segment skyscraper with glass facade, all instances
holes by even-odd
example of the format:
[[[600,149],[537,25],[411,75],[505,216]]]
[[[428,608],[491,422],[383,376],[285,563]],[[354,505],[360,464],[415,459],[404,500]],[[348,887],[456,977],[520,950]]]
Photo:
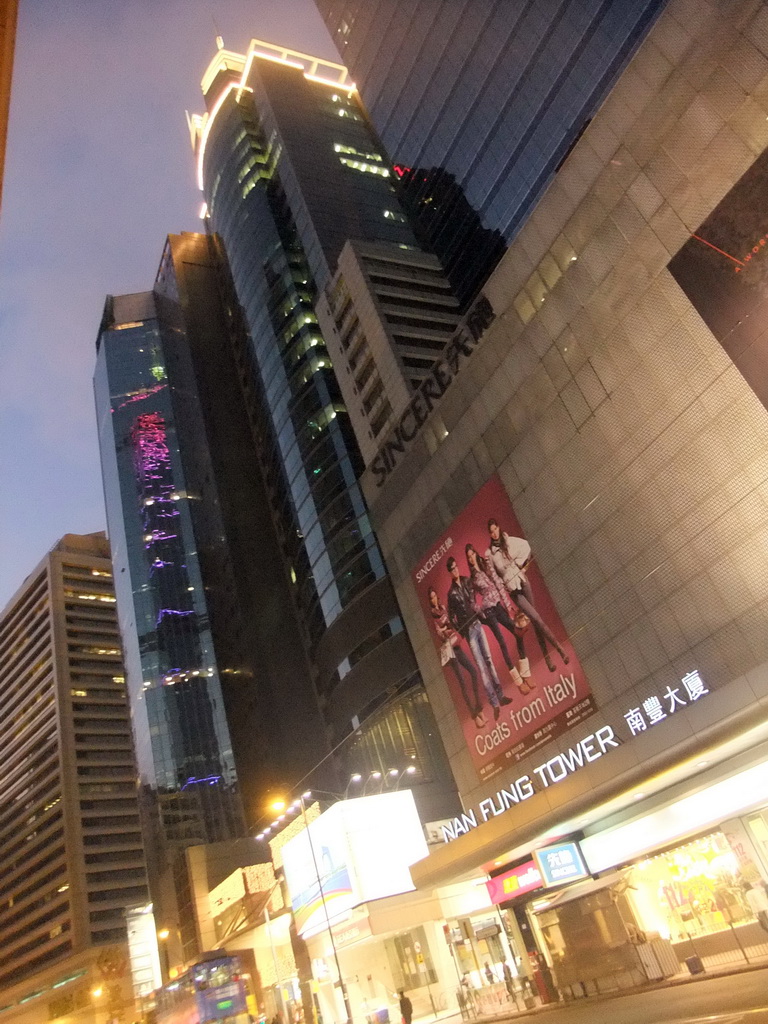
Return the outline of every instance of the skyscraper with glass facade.
[[[100,331],[95,382],[108,519],[116,574],[141,777],[157,813],[162,836],[173,845],[222,841],[243,834],[247,822],[259,816],[265,792],[300,779],[328,753],[322,732],[317,730],[318,708],[246,417],[231,338],[237,329],[237,317],[221,303],[224,273],[211,239],[203,235],[169,236],[153,292],[108,299]]]
[[[169,360],[185,359],[183,325],[169,300],[150,292],[108,298],[98,337],[95,390],[109,533],[113,557],[140,778],[144,788],[156,800],[163,833],[172,843],[213,842],[243,834],[244,823],[231,742],[225,716],[219,668],[215,654],[191,510],[192,496],[186,477],[176,419],[177,401],[195,401],[195,395],[181,395],[169,379]]]
[[[232,845],[261,815],[270,792],[282,793],[326,759],[328,748],[307,658],[266,497],[241,388],[237,359],[240,318],[227,300],[227,274],[212,239],[199,233],[168,237],[153,292],[108,298],[98,337],[95,387],[106,502],[137,752],[152,894],[160,921],[172,925],[166,945],[174,961],[187,960],[201,951],[192,897],[187,848],[201,844]],[[313,784],[329,786],[321,771]]]
[[[667,0],[411,0],[314,0],[357,87],[373,123],[391,158],[405,169],[420,169],[425,203],[441,207],[442,230],[432,215],[429,227],[445,266],[450,265],[455,242],[478,213],[484,227],[502,232],[508,242],[513,237],[658,15]],[[449,173],[466,199],[454,203],[444,189],[435,191],[434,176],[437,168]],[[485,254],[492,269],[494,251],[492,245]],[[408,205],[419,206],[412,189]]]
[[[362,465],[348,413],[315,312],[319,294],[330,282],[347,239],[378,241],[406,251],[418,246],[396,198],[391,170],[342,67],[255,40],[245,55],[219,49],[202,81],[207,113],[190,121],[209,226],[224,247],[250,338],[242,372],[274,517],[308,645],[315,685],[332,746],[349,740],[340,754],[342,771],[417,766],[422,781],[436,777],[436,754],[428,737],[431,720],[413,655],[357,482]]]
[[[414,768],[408,778],[419,785],[423,814],[435,818],[450,812],[456,797],[445,789],[445,754],[434,740],[434,721],[357,481],[362,464],[343,396],[315,310],[320,296],[331,283],[340,254],[348,240],[375,241],[395,252],[410,253],[419,247],[395,196],[390,168],[343,67],[254,39],[245,55],[219,48],[202,81],[208,113],[190,118],[200,183],[206,199],[209,230],[225,254],[250,338],[238,361],[273,516],[307,645],[313,682],[342,786],[352,773]]]

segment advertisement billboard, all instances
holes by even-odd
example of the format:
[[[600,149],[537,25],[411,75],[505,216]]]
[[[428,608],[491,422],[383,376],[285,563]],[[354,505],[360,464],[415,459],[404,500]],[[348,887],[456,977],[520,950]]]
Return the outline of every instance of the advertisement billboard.
[[[705,322],[764,405],[768,409],[768,345],[764,339],[768,312],[768,212],[763,205],[768,185],[768,151],[764,151],[731,189],[670,262],[669,270]]]
[[[560,885],[564,883],[588,878],[590,873],[585,864],[577,842],[570,841],[556,844],[535,851],[534,856],[542,881],[545,887]]]
[[[427,845],[411,790],[404,790],[347,800],[340,800],[285,844],[282,850],[284,872],[299,935],[308,937],[327,927],[347,920],[354,907],[370,901],[410,891],[414,888],[409,869],[410,865],[428,855]]]
[[[490,879],[486,883],[490,900],[495,904],[503,903],[520,895],[543,888],[541,875],[532,859],[520,865]]]
[[[588,717],[595,709],[590,688],[537,566],[535,555],[525,537],[499,477],[494,475],[455,519],[414,570],[413,579],[471,755],[479,777],[486,780]]]
[[[282,851],[284,871],[298,933],[302,935],[314,933],[341,918],[358,903],[353,886],[350,868],[350,853],[345,832],[341,829],[332,808],[314,821],[284,846]]]

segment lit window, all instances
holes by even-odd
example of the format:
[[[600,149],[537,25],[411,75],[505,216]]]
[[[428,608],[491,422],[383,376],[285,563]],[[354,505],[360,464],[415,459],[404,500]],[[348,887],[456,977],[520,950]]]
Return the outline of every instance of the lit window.
[[[362,172],[389,177],[390,171],[384,167],[373,165],[357,160],[350,159],[346,157],[340,156],[340,161],[343,165]]]
[[[337,153],[342,153],[359,157],[366,161],[383,162],[383,158],[380,154],[362,151],[357,150],[353,147],[338,143],[334,143],[334,151]]]

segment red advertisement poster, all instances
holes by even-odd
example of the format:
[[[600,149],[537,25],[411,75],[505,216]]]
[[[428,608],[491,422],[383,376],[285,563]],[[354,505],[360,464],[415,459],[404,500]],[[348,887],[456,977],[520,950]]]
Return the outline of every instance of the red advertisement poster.
[[[414,572],[415,585],[473,761],[480,777],[486,780],[590,716],[595,708],[587,680],[540,573],[535,556],[520,527],[500,478],[495,475],[474,497],[425,556]]]

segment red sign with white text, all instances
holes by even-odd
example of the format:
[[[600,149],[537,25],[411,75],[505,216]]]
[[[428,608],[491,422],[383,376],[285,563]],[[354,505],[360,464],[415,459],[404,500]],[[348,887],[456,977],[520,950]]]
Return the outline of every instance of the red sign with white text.
[[[414,571],[413,579],[472,758],[481,779],[488,779],[591,715],[595,709],[588,682],[568,637],[499,477],[495,474],[467,505]]]
[[[532,859],[523,864],[486,881],[489,897],[494,904],[500,904],[519,895],[544,887],[541,876]]]

